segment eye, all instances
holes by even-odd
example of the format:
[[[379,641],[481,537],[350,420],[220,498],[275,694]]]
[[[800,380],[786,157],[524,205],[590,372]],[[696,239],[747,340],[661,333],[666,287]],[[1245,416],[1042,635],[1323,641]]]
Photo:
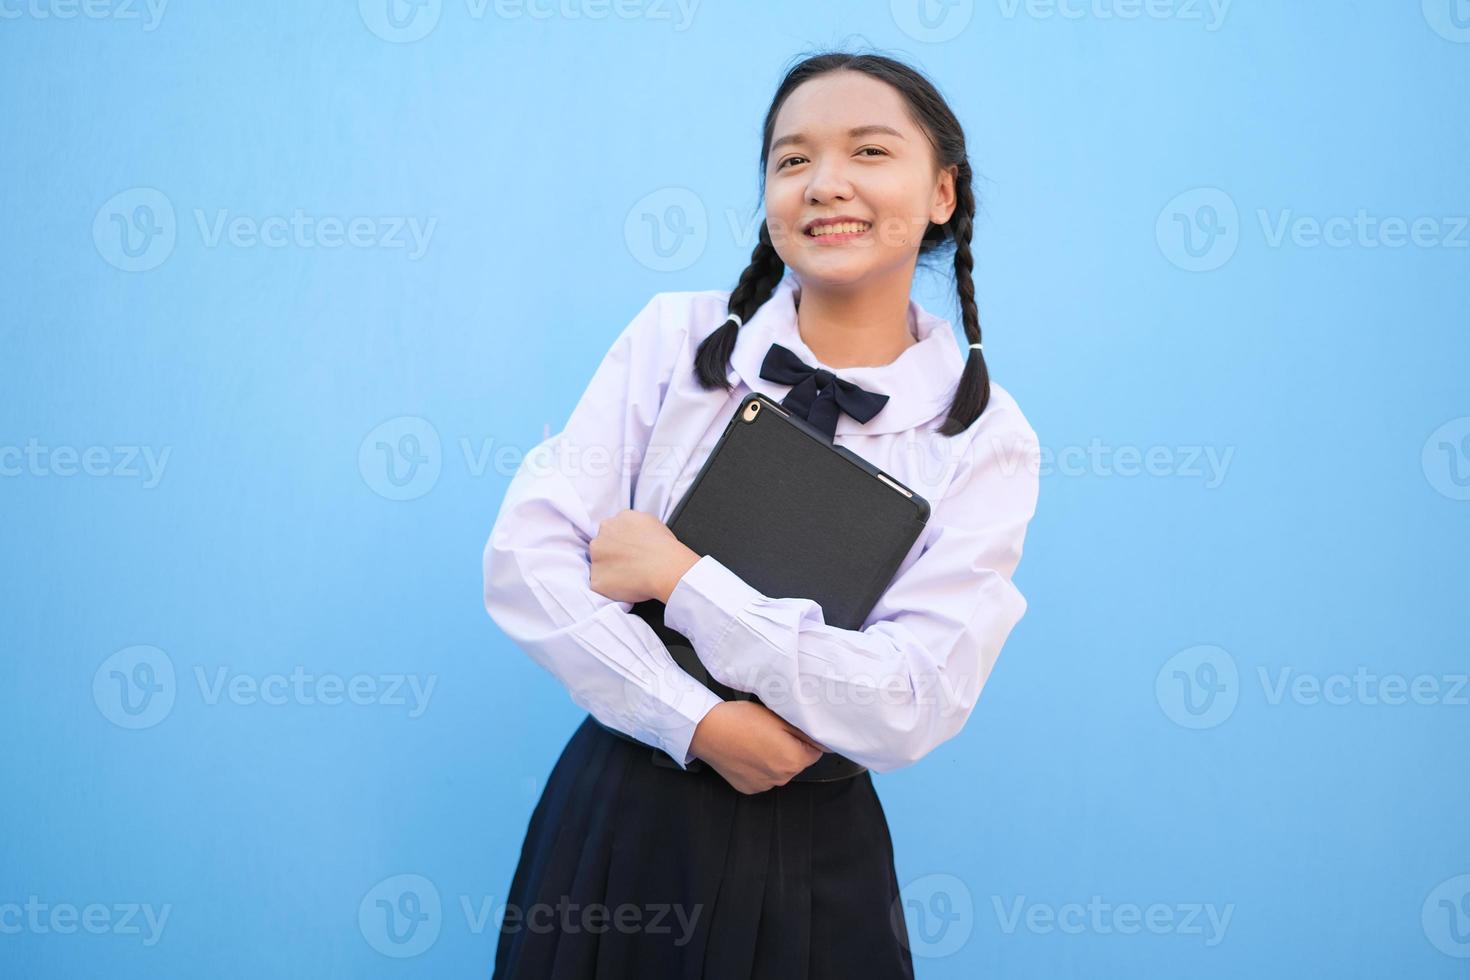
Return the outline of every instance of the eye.
[[[781,160],[777,165],[775,169],[779,171],[787,166],[786,165],[805,158],[798,155],[794,155]],[[889,155],[886,150],[875,146],[867,146],[859,149],[858,153],[864,153],[867,151],[872,151],[881,156],[885,156]]]

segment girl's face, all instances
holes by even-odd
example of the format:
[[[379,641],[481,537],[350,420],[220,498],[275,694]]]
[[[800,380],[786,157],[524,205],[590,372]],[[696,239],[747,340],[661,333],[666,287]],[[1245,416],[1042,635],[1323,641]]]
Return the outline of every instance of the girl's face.
[[[955,208],[954,167],[938,170],[927,134],[910,118],[904,98],[887,83],[856,71],[833,71],[804,83],[790,94],[776,116],[766,168],[765,213],[772,242],[780,258],[803,279],[840,287],[906,267],[912,272],[927,223],[946,223]],[[813,235],[835,218],[853,219],[859,227],[848,225],[836,233]]]

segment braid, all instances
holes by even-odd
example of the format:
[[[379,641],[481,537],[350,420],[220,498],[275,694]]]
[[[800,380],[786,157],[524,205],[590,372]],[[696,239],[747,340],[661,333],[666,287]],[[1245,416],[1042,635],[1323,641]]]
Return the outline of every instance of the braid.
[[[727,312],[738,315],[746,323],[770,297],[785,273],[785,265],[771,242],[766,221],[760,225],[758,242],[752,253],[751,259],[729,297]],[[727,379],[730,358],[735,348],[739,327],[735,321],[728,319],[699,345],[695,358],[695,371],[701,386],[706,389],[731,387]]]
[[[974,223],[975,201],[971,184],[972,171],[967,160],[960,162],[955,178],[956,208],[948,223],[955,245],[954,272],[964,331],[969,343],[981,342],[981,332],[972,277],[974,263],[970,245]],[[965,365],[946,419],[938,431],[944,436],[952,436],[964,431],[982,414],[990,399],[990,383],[988,370],[982,350],[969,348]]]

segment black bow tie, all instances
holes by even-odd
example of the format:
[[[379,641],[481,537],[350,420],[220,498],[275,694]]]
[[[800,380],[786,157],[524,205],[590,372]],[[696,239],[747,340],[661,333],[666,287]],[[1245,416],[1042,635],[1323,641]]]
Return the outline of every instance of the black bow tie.
[[[804,362],[791,350],[774,342],[766,354],[759,373],[763,379],[794,386],[781,401],[782,406],[802,418],[827,435],[829,442],[834,438],[839,409],[861,423],[866,423],[881,410],[889,399],[888,395],[869,392],[827,370],[810,366]]]

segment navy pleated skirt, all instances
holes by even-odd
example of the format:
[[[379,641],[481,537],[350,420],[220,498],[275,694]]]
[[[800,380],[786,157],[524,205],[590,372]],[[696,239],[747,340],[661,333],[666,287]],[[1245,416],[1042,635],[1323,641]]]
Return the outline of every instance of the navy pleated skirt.
[[[499,932],[492,980],[895,980],[914,977],[887,822],[869,773],[831,782],[790,782],[758,794],[741,794],[709,766],[690,772],[653,764],[653,750],[607,732],[589,715],[565,745],[530,819]]]

